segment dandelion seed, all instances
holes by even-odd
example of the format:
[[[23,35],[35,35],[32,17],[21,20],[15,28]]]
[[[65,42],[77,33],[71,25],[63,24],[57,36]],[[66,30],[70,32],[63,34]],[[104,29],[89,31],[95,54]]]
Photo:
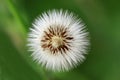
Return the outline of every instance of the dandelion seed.
[[[44,13],[36,19],[34,23],[33,24],[33,28],[30,28],[30,31],[28,39],[29,44],[28,42],[29,50],[31,50],[33,52],[32,55],[33,59],[43,66],[47,67],[45,68],[47,69],[57,71],[62,71],[66,70],[66,71],[71,69],[75,67],[85,59],[84,54],[86,54],[87,49],[89,44],[89,40],[87,39],[88,33],[89,32],[86,32],[84,24],[81,19],[77,19],[77,18],[73,13],[69,13],[68,11],[59,10],[61,11],[56,10],[52,10]]]

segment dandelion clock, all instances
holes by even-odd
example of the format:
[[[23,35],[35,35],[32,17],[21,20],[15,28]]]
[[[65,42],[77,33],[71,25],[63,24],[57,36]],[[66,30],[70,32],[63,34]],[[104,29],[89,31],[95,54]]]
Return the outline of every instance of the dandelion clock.
[[[85,25],[82,20],[77,18],[73,13],[67,11],[59,10],[50,10],[52,11],[45,12],[36,19],[35,20],[32,27],[31,29],[30,27],[30,31],[28,37],[28,42],[29,50],[32,51],[32,55],[33,59],[34,60],[39,64],[40,64],[46,68],[46,69],[56,71],[67,71],[75,67],[85,59],[84,54],[88,53],[87,52],[87,49],[89,44],[88,35],[88,31],[87,33]]]

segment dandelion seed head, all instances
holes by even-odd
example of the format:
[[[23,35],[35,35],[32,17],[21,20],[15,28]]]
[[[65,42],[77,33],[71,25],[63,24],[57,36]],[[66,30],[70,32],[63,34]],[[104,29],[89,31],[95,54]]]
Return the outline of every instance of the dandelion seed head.
[[[87,37],[88,37],[88,33],[85,28],[86,28],[84,24],[81,19],[79,19],[72,13],[67,11],[59,10],[61,11],[56,10],[52,10],[44,13],[36,19],[34,23],[32,28],[30,28],[30,34],[29,32],[28,42],[29,50],[33,52],[32,55],[33,59],[43,66],[47,67],[45,68],[47,69],[55,71],[62,71],[66,70],[66,71],[71,69],[75,67],[85,59],[84,54],[88,53],[86,52],[89,44],[89,41]]]

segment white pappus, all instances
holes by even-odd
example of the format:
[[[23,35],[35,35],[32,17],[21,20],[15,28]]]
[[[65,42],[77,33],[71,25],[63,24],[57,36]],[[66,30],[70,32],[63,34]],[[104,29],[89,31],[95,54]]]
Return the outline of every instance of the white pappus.
[[[85,53],[86,55],[89,44],[88,33],[86,30],[86,27],[81,19],[79,19],[71,12],[60,10],[50,10],[52,11],[45,12],[34,21],[32,28],[30,28],[30,31],[28,35],[28,42],[29,50],[33,52],[32,55],[33,59],[43,66],[50,70],[57,71],[67,71],[75,67],[85,59],[84,55]]]

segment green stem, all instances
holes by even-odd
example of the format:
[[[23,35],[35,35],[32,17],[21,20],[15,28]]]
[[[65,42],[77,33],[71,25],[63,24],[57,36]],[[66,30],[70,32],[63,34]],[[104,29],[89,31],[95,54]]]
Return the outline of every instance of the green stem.
[[[17,29],[18,30],[22,33],[23,37],[26,33],[25,27],[22,19],[21,16],[20,16],[18,11],[15,6],[11,0],[6,0],[7,5],[9,10],[13,16],[15,20],[18,25],[17,27],[16,25]]]

